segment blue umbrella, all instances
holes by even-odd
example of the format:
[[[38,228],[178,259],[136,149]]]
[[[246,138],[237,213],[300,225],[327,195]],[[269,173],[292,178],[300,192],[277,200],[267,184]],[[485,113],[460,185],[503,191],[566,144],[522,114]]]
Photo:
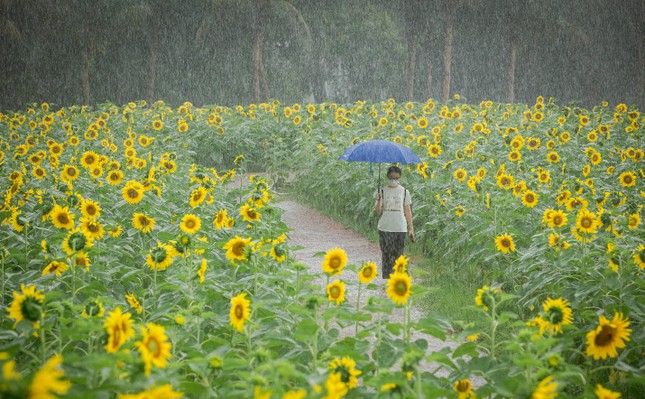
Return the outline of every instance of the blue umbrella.
[[[370,170],[371,168],[371,163],[379,163],[379,174],[378,187],[380,191],[380,165],[382,162],[407,164],[412,163],[421,163],[420,158],[409,148],[403,145],[389,141],[383,140],[374,140],[356,144],[348,148],[338,159],[350,162],[370,162]]]

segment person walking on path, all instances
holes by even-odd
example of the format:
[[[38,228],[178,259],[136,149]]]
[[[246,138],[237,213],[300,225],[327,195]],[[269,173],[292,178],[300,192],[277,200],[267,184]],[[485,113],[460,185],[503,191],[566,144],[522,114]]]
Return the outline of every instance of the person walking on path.
[[[375,193],[375,209],[376,213],[380,218],[378,223],[379,237],[379,242],[382,255],[382,279],[388,279],[393,271],[394,264],[397,258],[403,254],[406,232],[412,242],[415,240],[411,208],[411,199],[409,191],[400,185],[400,179],[402,174],[401,169],[396,166],[392,166],[387,170],[388,185]]]

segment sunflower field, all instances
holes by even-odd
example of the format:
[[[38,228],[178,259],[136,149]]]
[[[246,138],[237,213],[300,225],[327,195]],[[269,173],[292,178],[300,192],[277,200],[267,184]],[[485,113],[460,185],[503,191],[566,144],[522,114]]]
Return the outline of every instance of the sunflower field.
[[[603,103],[590,110],[538,97],[535,104],[468,103],[457,97],[445,104],[389,101],[282,105],[279,101],[235,107],[182,105],[174,109],[163,102],[57,108],[46,103],[0,114],[1,266],[0,327],[0,394],[8,398],[364,398],[490,398],[636,398],[644,387],[645,235],[641,219],[645,200],[643,130],[645,119],[637,109]],[[312,205],[336,215],[361,232],[375,228],[373,196],[376,178],[364,165],[339,162],[337,157],[351,144],[372,139],[390,140],[411,146],[424,163],[405,167],[403,183],[412,193],[416,231],[422,255],[472,283],[472,307],[482,314],[483,323],[458,323],[431,316],[394,324],[387,316],[423,304],[433,287],[433,276],[403,258],[389,281],[377,281],[374,263],[350,264],[342,247],[323,253],[318,276],[292,258],[288,230],[276,205],[276,187],[286,187]],[[456,348],[427,353],[428,340],[413,338],[413,332],[458,341]],[[356,302],[345,297],[346,285],[359,288]],[[342,276],[345,269],[359,273],[355,281]]]

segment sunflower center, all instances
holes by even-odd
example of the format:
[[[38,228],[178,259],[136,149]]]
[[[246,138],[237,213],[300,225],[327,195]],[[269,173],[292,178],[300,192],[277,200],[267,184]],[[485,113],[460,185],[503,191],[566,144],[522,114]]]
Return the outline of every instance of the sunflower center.
[[[631,176],[628,175],[624,177],[624,180],[623,178],[625,184],[631,184],[632,180]]]
[[[191,219],[187,219],[189,220],[186,220],[185,224],[188,229],[191,229],[195,227],[195,221]]]
[[[616,329],[610,325],[604,325],[601,330],[596,336],[594,341],[596,346],[607,346],[611,344],[616,333]]]
[[[99,231],[99,227],[98,224],[93,223],[89,223],[87,226],[87,228],[90,232],[95,233]]]
[[[57,218],[58,222],[64,225],[69,223],[69,221],[70,221],[68,216],[66,213],[62,213],[57,216]]]
[[[465,381],[459,381],[456,386],[457,393],[458,392],[463,393],[469,391],[470,387],[470,386],[469,382]]]
[[[240,242],[233,245],[232,252],[237,256],[242,256],[244,250],[245,244],[244,242]]]
[[[339,258],[334,258],[328,263],[330,263],[330,267],[333,269],[336,269],[340,267],[341,263],[341,262]]]
[[[534,202],[535,198],[533,194],[527,194],[526,197],[526,201],[530,203]]]
[[[92,205],[87,205],[85,209],[87,214],[91,216],[92,216],[96,215],[97,211],[96,207],[95,207]]]
[[[559,215],[555,215],[553,218],[553,224],[557,226],[561,225],[562,223],[562,217]]]
[[[510,184],[510,180],[507,178],[502,178],[501,181],[502,185],[506,185]]]
[[[583,218],[581,221],[581,226],[586,229],[590,228],[592,225],[593,224],[590,218]]]
[[[336,286],[330,288],[330,296],[333,298],[338,298],[340,295],[340,288]]]
[[[149,350],[153,353],[154,357],[156,358],[160,357],[161,353],[161,346],[157,339],[153,338],[149,338],[148,345],[147,345]]]
[[[70,168],[67,170],[67,174],[70,176],[75,176],[76,172],[76,170],[72,168]]]
[[[363,271],[363,276],[367,278],[371,277],[373,273],[373,272],[372,268],[365,268]]]
[[[407,291],[408,288],[406,283],[403,281],[397,281],[394,288],[395,288],[395,292],[399,295],[404,295]]]
[[[241,305],[237,305],[235,308],[235,312],[234,312],[237,319],[242,319],[244,311],[243,310],[243,306]]]
[[[127,192],[128,197],[132,199],[134,199],[138,198],[139,194],[139,193],[136,189],[132,188],[129,188]]]
[[[199,201],[201,198],[202,197],[201,192],[198,192],[193,195],[193,200],[195,201]]]
[[[501,245],[506,248],[510,247],[511,243],[510,245],[510,240],[507,238],[503,238],[501,241]]]
[[[139,219],[139,223],[140,223],[142,227],[147,227],[150,223],[149,219],[145,216],[140,216]]]

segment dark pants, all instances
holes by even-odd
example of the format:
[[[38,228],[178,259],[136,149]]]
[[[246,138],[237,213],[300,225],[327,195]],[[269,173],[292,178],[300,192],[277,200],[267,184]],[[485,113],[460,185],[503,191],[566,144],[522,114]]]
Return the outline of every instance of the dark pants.
[[[379,230],[379,242],[382,255],[382,275],[383,279],[388,279],[393,271],[394,264],[397,258],[403,254],[404,246],[404,242],[406,234],[405,232],[385,232]]]

